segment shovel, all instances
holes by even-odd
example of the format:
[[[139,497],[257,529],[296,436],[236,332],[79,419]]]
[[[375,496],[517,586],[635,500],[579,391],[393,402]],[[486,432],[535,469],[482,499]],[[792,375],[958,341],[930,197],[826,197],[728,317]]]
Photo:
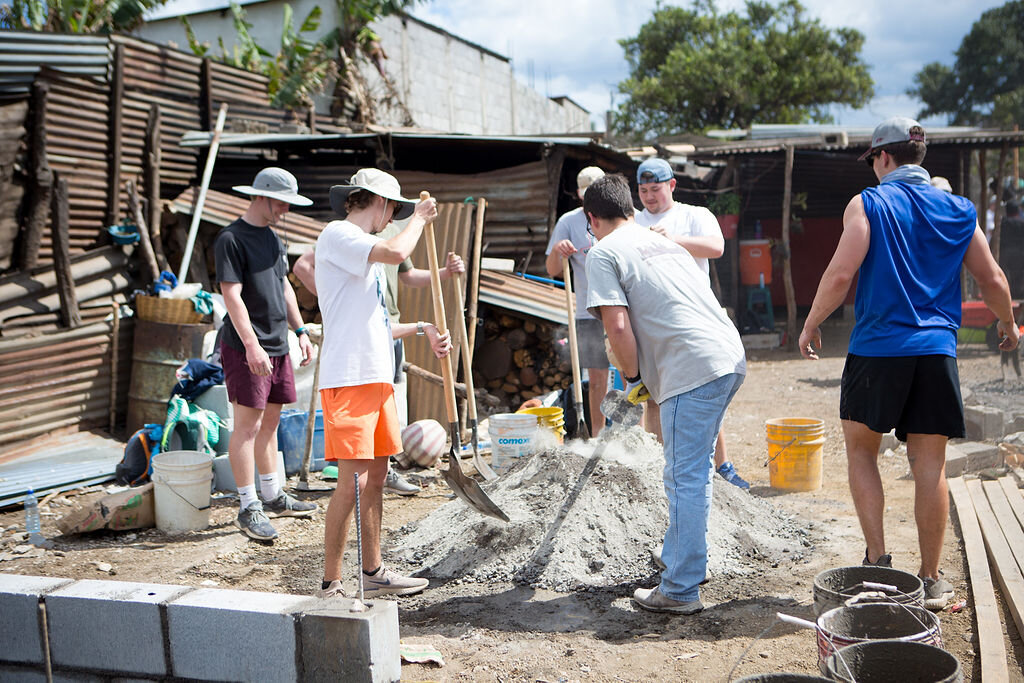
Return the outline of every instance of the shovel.
[[[571,281],[570,267],[568,258],[563,257],[562,262],[568,320],[568,327],[573,377],[574,399],[574,406],[578,421],[576,432],[577,438],[590,439],[590,434],[586,424],[583,406],[581,375],[577,333],[575,323],[575,304]]]
[[[465,475],[462,470],[458,454],[461,448],[453,373],[450,354],[440,360],[445,394],[445,403],[451,440],[451,449],[448,456],[448,466],[441,471],[445,481],[458,497],[480,513],[508,522],[509,518],[486,494],[476,481]],[[429,221],[424,228],[428,258],[431,276],[431,291],[436,327],[441,334],[445,334],[447,329],[444,305],[442,295],[433,224]],[[429,193],[421,192],[420,197],[421,201],[429,198]]]
[[[601,412],[615,424],[625,427],[630,427],[638,425],[643,415],[643,406],[634,404],[629,401],[623,391],[614,389],[607,392],[601,404]]]
[[[311,396],[307,416],[307,421],[305,435],[305,444],[297,489],[301,491],[324,491],[331,490],[331,487],[311,485],[309,481],[309,474],[313,452],[313,440],[319,383],[320,365],[323,339],[322,332],[318,332],[314,329],[309,330],[310,341],[317,347],[313,381],[311,389]]]
[[[467,396],[467,408],[469,412],[468,422],[471,430],[471,436],[473,455],[473,462],[476,469],[485,480],[493,480],[499,477],[493,470],[481,457],[479,453],[478,421],[477,408],[472,375],[472,362],[471,353],[463,309],[461,278],[460,274],[454,274],[457,312],[456,318],[458,322],[461,341],[461,346]]]

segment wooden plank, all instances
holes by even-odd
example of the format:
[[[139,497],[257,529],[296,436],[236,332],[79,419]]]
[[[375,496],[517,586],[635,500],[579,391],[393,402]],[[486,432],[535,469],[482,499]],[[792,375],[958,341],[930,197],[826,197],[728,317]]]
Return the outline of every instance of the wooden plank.
[[[68,235],[68,187],[66,179],[55,175],[55,184],[51,204],[51,215],[52,241],[54,252],[54,265],[59,296],[62,323],[67,327],[77,327],[81,325],[77,296],[69,258]]]
[[[1016,625],[1019,634],[1024,634],[1024,579],[985,495],[981,480],[974,479],[966,482],[984,538],[989,558],[995,569],[995,574],[1001,588],[1005,600]]]
[[[991,507],[1019,569],[1024,573],[1024,531],[1015,517],[1004,490],[997,480],[983,481],[983,488]]]
[[[28,270],[38,265],[44,230],[49,217],[53,178],[52,170],[48,164],[46,140],[46,112],[49,87],[46,81],[37,81],[33,85],[32,92],[31,123],[29,153],[30,181],[27,193],[29,207],[26,212],[25,231],[20,247],[19,265],[22,270]]]
[[[961,536],[967,558],[977,626],[981,672],[980,679],[990,683],[1001,683],[1009,681],[1007,658],[1000,616],[984,545],[982,533],[966,486],[962,478],[948,479],[948,487],[957,511]]]
[[[998,480],[1004,491],[1013,512],[1019,524],[1024,528],[1024,497],[1021,492],[1013,477],[1002,477]]]

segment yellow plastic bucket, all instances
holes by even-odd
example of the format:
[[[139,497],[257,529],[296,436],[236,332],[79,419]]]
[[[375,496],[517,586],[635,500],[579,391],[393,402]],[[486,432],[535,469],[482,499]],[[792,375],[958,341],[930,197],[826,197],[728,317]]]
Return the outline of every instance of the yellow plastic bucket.
[[[770,484],[773,488],[792,491],[816,491],[822,486],[822,456],[824,439],[824,421],[816,418],[778,418],[766,421],[766,437],[769,454],[767,463],[769,467]]]
[[[559,443],[562,443],[565,432],[564,427],[564,410],[560,407],[533,407],[520,409],[517,413],[526,414],[536,415],[540,426],[555,435]]]

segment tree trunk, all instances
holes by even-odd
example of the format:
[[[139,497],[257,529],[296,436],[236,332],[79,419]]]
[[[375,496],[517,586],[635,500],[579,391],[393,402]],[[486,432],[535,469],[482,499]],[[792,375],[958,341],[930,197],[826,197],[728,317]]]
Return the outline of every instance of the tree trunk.
[[[152,244],[158,267],[162,270],[169,270],[169,264],[164,253],[161,231],[162,212],[160,202],[160,190],[161,180],[160,171],[162,160],[161,140],[162,114],[159,104],[154,103],[151,107],[148,118],[145,142],[143,172],[143,196],[146,198],[149,218],[148,223]]]
[[[787,335],[786,350],[795,351],[797,340],[796,309],[795,293],[792,276],[792,266],[790,232],[790,221],[792,190],[792,175],[794,163],[794,147],[788,144],[785,148],[785,165],[784,190],[782,216],[782,237],[784,253],[783,274],[785,289],[787,313],[786,334]]]
[[[61,305],[61,316],[64,326],[73,328],[82,325],[69,258],[69,222],[68,189],[66,178],[57,178],[52,198],[51,218],[54,265]]]

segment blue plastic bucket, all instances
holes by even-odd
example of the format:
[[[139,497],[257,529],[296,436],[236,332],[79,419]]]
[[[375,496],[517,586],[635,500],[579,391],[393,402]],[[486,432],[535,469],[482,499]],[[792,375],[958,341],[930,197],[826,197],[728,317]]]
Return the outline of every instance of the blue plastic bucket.
[[[291,475],[297,474],[301,469],[305,445],[307,421],[307,411],[292,409],[282,411],[277,433],[278,441],[278,448],[283,454],[286,474]],[[322,411],[318,410],[315,416],[312,451],[312,458],[310,471],[321,471],[325,465],[323,423]]]

